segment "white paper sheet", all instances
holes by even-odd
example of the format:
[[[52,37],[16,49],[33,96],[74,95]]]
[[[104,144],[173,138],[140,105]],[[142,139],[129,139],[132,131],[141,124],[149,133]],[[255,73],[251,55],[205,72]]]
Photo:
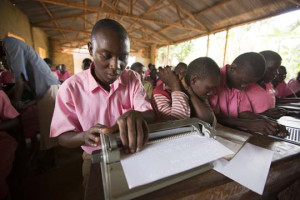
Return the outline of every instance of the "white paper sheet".
[[[133,188],[139,186],[173,175],[196,167],[234,153],[213,139],[201,136],[196,134],[186,136],[164,141],[150,145],[140,152],[124,157],[122,157],[121,162],[129,188]]]
[[[273,151],[269,150],[247,143],[244,146],[231,161],[228,162],[227,160],[221,159],[214,162],[214,169],[220,173],[237,182],[255,192],[262,195],[266,181],[269,172],[271,161],[272,161]]]
[[[300,130],[300,119],[294,117],[288,116],[284,116],[277,120],[278,123],[283,125],[286,126],[297,128],[299,128]]]

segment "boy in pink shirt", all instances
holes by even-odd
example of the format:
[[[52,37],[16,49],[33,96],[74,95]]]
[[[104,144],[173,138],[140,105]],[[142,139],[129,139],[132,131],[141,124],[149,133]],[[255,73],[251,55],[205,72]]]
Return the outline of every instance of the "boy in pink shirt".
[[[215,91],[215,94],[210,96],[209,100],[212,107],[217,118],[218,122],[222,123],[222,124],[239,128],[246,129],[252,132],[260,132],[266,134],[273,134],[276,130],[277,124],[265,119],[258,119],[258,116],[248,112],[251,111],[251,106],[249,101],[246,95],[243,91],[249,84],[257,81],[262,78],[265,71],[265,61],[262,55],[252,52],[242,54],[235,59],[231,65],[225,65],[221,70],[221,82],[219,86]],[[242,119],[247,112],[247,118],[251,115],[252,119],[246,119]]]
[[[272,118],[277,119],[285,115],[297,115],[297,113],[291,112],[281,108],[275,108],[275,104],[276,100],[275,95],[275,91],[271,82],[277,76],[279,67],[281,63],[282,58],[278,53],[271,51],[267,50],[267,51],[260,52],[264,57],[266,61],[266,71],[263,78],[256,83],[250,84],[248,88],[245,91],[250,102],[253,113],[264,115]]]
[[[291,89],[293,93],[295,93],[297,97],[300,97],[300,71],[299,71],[296,78],[290,80],[288,83],[289,88]]]
[[[84,186],[88,177],[89,173],[91,153],[95,150],[101,148],[99,134],[103,133],[108,130],[104,127],[118,127],[124,151],[133,153],[141,150],[148,138],[147,122],[152,122],[154,118],[154,114],[138,74],[130,70],[124,70],[127,64],[130,48],[130,44],[127,32],[118,22],[110,19],[104,19],[97,22],[93,28],[91,35],[91,40],[88,44],[89,51],[94,60],[90,68],[69,78],[61,87],[57,96],[57,100],[51,126],[51,137],[58,137],[59,144],[71,148],[81,146],[84,151],[83,157],[84,161],[83,166]]]
[[[66,71],[66,66],[63,64],[59,65],[59,67],[57,71],[56,69],[57,76],[58,74],[58,79],[60,82],[64,82],[66,80],[70,77],[69,71],[67,69]]]
[[[17,143],[16,140],[7,133],[6,130],[15,126],[19,123],[17,118],[19,114],[11,104],[9,99],[4,92],[5,91],[0,90],[0,199],[4,199],[8,197],[9,195],[9,190],[8,186],[6,182],[6,179],[11,171],[14,159],[14,154],[17,147]]]

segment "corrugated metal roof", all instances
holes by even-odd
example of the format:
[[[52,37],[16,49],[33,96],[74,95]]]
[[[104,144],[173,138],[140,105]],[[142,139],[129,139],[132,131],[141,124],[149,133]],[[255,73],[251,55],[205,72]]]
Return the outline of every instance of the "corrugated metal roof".
[[[78,42],[88,40],[91,29],[93,25],[98,19],[107,18],[111,18],[120,22],[128,31],[134,45],[148,47],[153,44],[162,45],[171,44],[221,30],[229,27],[264,18],[285,12],[299,9],[299,0],[163,0],[104,0],[39,0],[35,1],[19,0],[14,0],[15,5],[26,14],[33,25],[42,28],[51,37],[64,43],[68,43],[70,47],[75,46]],[[130,2],[132,2],[132,13],[130,10]]]

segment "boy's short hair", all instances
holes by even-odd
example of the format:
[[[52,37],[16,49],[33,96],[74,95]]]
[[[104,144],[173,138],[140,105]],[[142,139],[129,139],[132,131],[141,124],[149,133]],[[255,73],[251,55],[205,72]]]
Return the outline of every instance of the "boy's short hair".
[[[262,74],[264,74],[266,70],[266,63],[264,58],[261,54],[254,52],[248,52],[240,55],[233,61],[232,66],[234,66],[238,69],[242,70],[243,72],[252,76],[262,76]]]
[[[124,38],[128,38],[128,34],[124,27],[121,24],[114,20],[110,19],[101,19],[103,20],[99,20],[94,26],[91,33],[91,40],[93,40],[95,33],[102,30],[109,30],[117,33]]]
[[[82,61],[83,62],[81,63],[92,62],[92,60],[88,58],[86,58]]]
[[[208,57],[199,57],[191,62],[188,66],[187,71],[185,76],[185,80],[188,86],[189,84],[190,86],[190,82],[192,75],[196,75],[199,78],[204,80],[210,74],[220,75],[220,69],[216,62],[212,59]]]
[[[136,62],[132,64],[130,69],[134,71],[136,70],[136,68],[145,66],[143,64],[139,62]]]
[[[52,65],[53,63],[51,59],[49,58],[45,58],[44,60],[48,65]]]
[[[186,63],[180,62],[179,62],[175,68],[174,71],[176,72],[183,68],[187,68],[188,67]]]
[[[263,51],[259,53],[262,54],[264,57],[266,61],[270,61],[271,60],[277,62],[281,62],[282,60],[281,56],[277,53],[273,51],[269,50],[265,50],[267,51]]]

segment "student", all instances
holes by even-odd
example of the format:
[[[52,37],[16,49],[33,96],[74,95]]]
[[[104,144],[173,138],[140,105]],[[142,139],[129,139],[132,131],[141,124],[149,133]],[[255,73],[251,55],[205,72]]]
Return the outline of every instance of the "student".
[[[44,61],[46,62],[50,69],[53,75],[58,79],[59,79],[58,75],[57,74],[56,69],[52,69],[53,62],[52,61],[50,58],[45,58]]]
[[[57,72],[58,78],[61,83],[62,83],[70,77],[69,71],[67,69],[66,71],[66,66],[63,64],[61,64],[56,72]]]
[[[180,70],[182,74],[176,74],[172,70],[171,72],[171,67],[168,66],[163,69],[159,70],[158,74],[159,78],[164,84],[158,84],[153,91],[152,100],[152,105],[155,111],[158,121],[164,121],[180,119],[185,119],[190,117],[190,112],[189,99],[183,90],[181,82],[187,69],[186,64],[184,68]],[[175,69],[183,67],[179,65],[174,69],[179,73],[179,69]]]
[[[82,71],[66,80],[59,90],[56,104],[51,126],[51,137],[58,137],[60,145],[71,148],[77,147],[81,146],[84,151],[83,156],[83,172],[84,180],[83,185],[85,185],[89,174],[91,160],[91,154],[93,151],[101,148],[99,134],[106,130],[104,127],[118,127],[124,151],[132,153],[140,151],[147,140],[148,136],[147,122],[152,122],[154,118],[154,114],[138,74],[131,70],[124,70],[127,65],[128,58],[130,50],[130,44],[128,34],[121,24],[111,19],[104,19],[97,22],[92,29],[91,40],[88,44],[89,52],[94,61],[91,65],[90,69]]]
[[[151,99],[152,95],[153,87],[151,83],[147,81],[144,80],[144,73],[143,69],[144,67],[140,62],[136,62],[131,65],[131,70],[132,70],[136,72],[141,75],[140,76],[141,80],[146,92],[149,100]]]
[[[92,60],[88,58],[85,58],[82,62],[82,69],[85,70],[89,69],[92,62]]]
[[[14,155],[17,147],[17,143],[15,139],[9,135],[6,131],[7,131],[11,128],[17,126],[19,122],[17,118],[19,114],[11,104],[9,99],[4,92],[5,91],[0,90],[0,199],[4,199],[8,198],[10,194],[6,179],[10,173],[13,163],[15,155]]]
[[[299,71],[296,78],[292,79],[288,82],[288,86],[297,97],[300,97],[300,71]]]
[[[280,118],[280,117],[288,114],[292,114],[294,112],[288,112],[287,110],[280,108],[275,108],[275,102],[276,100],[275,95],[275,91],[271,82],[277,75],[278,69],[280,65],[281,61],[280,55],[275,52],[271,51],[264,51],[259,53],[265,57],[266,63],[266,71],[263,77],[256,83],[252,83],[244,90],[249,100],[251,106],[252,112],[258,114],[267,116],[276,119]]]
[[[247,87],[249,83],[253,83],[259,80],[263,77],[265,70],[265,62],[264,57],[260,54],[253,52],[249,52],[240,55],[235,59],[231,65],[226,65],[221,68],[221,79],[220,84],[214,92],[214,94],[209,97],[210,104],[212,107],[219,123],[225,125],[248,130],[252,132],[260,132],[264,134],[274,134],[277,128],[277,124],[265,119],[256,119],[240,119],[246,111],[251,112],[251,106],[249,101],[246,95],[242,90]]]
[[[54,108],[56,94],[60,83],[53,75],[49,67],[44,61],[33,49],[23,42],[17,39],[10,37],[5,37],[0,43],[0,59],[5,63],[9,64],[8,67],[14,74],[15,78],[14,96],[12,100],[13,105],[20,111],[24,106],[24,104],[21,100],[25,86],[28,86],[34,94],[37,101],[39,116],[39,123],[41,138],[41,150],[49,150],[50,155],[54,156],[53,147],[57,145],[57,140],[49,137],[50,130],[50,125]]]
[[[284,80],[285,80],[287,72],[285,67],[284,66],[280,66],[278,70],[278,74],[271,82],[275,90],[275,96],[279,98],[284,98],[290,96],[294,96],[293,92],[292,92]]]
[[[155,65],[150,63],[148,66],[148,70],[146,70],[145,75],[145,80],[151,83],[154,88],[156,86],[157,78],[157,71],[155,67]]]
[[[210,58],[206,57],[200,57],[191,62],[188,66],[185,77],[186,88],[189,94],[190,99],[191,103],[191,117],[196,117],[211,124],[214,128],[216,124],[216,119],[213,111],[209,104],[208,100],[208,96],[211,95],[214,90],[219,86],[220,80],[220,70],[218,66],[215,61]]]

